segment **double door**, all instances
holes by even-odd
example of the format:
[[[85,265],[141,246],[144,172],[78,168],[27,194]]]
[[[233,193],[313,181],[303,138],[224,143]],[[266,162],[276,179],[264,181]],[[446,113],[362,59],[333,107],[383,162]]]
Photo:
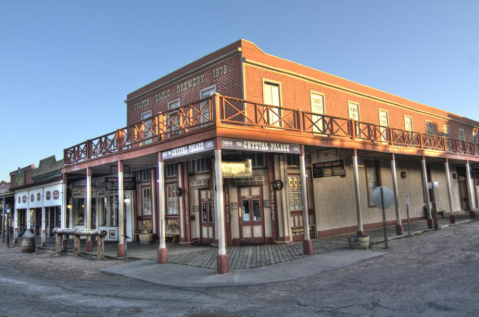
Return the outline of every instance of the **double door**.
[[[250,186],[248,187],[238,187],[238,204],[239,204],[238,208],[240,239],[242,244],[256,244],[265,243],[264,220],[262,186]]]

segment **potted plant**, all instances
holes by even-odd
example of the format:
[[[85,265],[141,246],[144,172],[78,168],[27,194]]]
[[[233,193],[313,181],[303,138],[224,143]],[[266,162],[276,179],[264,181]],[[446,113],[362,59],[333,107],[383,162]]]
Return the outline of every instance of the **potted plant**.
[[[140,244],[149,244],[153,241],[152,224],[150,221],[148,221],[142,226],[141,231],[140,235],[139,233]]]

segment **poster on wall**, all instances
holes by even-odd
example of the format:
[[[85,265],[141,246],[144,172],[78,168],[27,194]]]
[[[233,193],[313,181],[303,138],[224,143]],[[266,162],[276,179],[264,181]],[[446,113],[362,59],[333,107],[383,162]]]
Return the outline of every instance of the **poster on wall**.
[[[248,160],[239,162],[227,162],[223,161],[222,164],[222,172],[223,178],[252,178],[253,176],[252,161],[253,160],[249,159]]]
[[[316,163],[313,164],[313,178],[329,177],[338,176],[345,176],[346,174],[344,160],[337,160],[335,161]]]

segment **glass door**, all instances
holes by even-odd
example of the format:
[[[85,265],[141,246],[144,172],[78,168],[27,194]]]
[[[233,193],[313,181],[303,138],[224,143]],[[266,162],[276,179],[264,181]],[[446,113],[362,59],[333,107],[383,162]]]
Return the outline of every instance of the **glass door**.
[[[204,190],[200,190],[200,211],[201,231],[200,229],[202,243],[213,243],[215,235],[214,228],[215,219],[211,196],[211,192],[208,188]]]

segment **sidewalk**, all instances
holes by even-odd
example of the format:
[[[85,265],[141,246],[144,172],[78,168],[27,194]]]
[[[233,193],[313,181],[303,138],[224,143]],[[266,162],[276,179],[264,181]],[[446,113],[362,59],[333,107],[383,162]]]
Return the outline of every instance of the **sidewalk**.
[[[293,280],[298,278],[311,276],[334,269],[352,265],[361,261],[377,257],[386,253],[380,252],[357,250],[341,250],[318,256],[313,256],[289,262],[253,269],[233,269],[227,274],[217,274],[216,270],[176,264],[167,264],[159,265],[156,261],[144,260],[140,260],[110,268],[101,269],[101,271],[111,274],[119,275],[149,282],[156,284],[180,287],[220,287],[254,285],[272,283]]]

